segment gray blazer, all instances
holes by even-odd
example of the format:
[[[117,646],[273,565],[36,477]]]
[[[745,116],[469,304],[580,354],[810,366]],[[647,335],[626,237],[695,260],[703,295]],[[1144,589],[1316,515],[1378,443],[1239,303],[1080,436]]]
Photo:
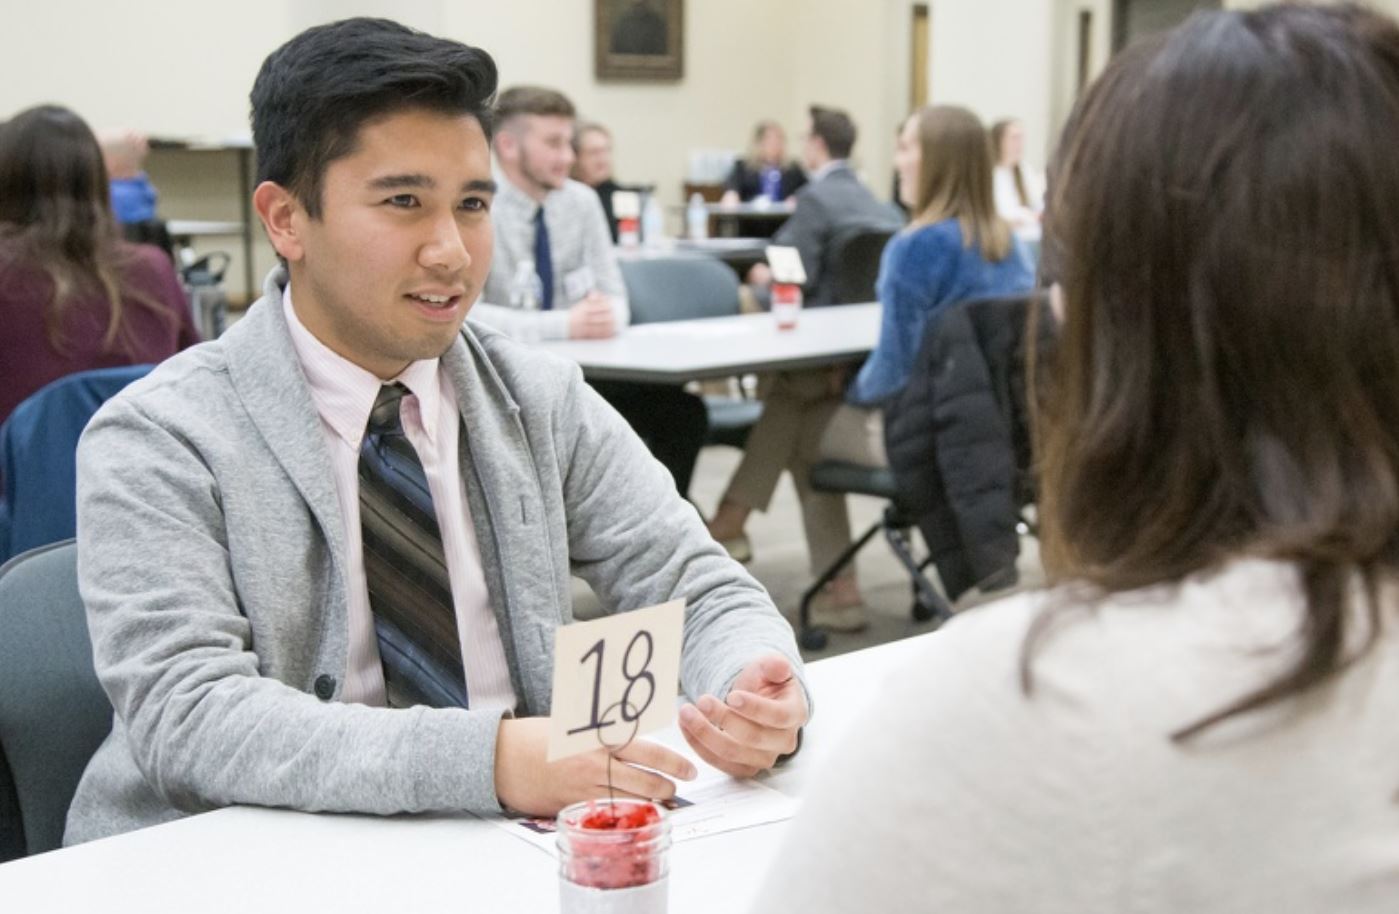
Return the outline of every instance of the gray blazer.
[[[329,455],[279,304],[284,273],[270,276],[263,298],[222,338],[178,354],[104,406],[84,433],[78,452],[79,585],[88,610],[98,677],[116,709],[113,729],[86,769],[70,810],[66,843],[77,843],[233,803],[383,814],[426,811],[497,811],[493,766],[499,713],[456,709],[387,709],[337,702],[347,666],[345,546]],[[553,631],[571,620],[570,573],[584,577],[611,611],[636,608],[684,595],[688,600],[680,685],[688,695],[724,695],[743,666],[761,652],[778,651],[799,663],[792,632],[761,587],[708,536],[697,514],[622,419],[584,383],[577,366],[470,324],[441,361],[454,384],[467,436],[460,462],[491,599],[524,715],[550,712]]]
[[[879,201],[846,164],[838,164],[821,178],[804,186],[796,194],[796,205],[791,216],[774,236],[772,243],[796,247],[800,253],[807,276],[804,297],[806,305],[830,304],[834,299],[835,272],[831,261],[837,244],[856,231],[867,229],[881,229],[896,233],[903,225],[902,216],[892,205]]]

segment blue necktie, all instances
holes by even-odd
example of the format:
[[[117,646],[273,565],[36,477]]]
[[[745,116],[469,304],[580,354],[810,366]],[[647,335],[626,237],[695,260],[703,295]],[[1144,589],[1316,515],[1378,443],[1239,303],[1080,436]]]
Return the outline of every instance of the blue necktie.
[[[423,467],[401,424],[400,400],[409,391],[400,383],[382,386],[375,401],[361,445],[358,472],[365,577],[378,640],[387,691],[392,706],[423,704],[435,707],[467,707],[467,695],[455,608],[440,530]]]
[[[541,205],[536,213],[535,220],[536,228],[534,248],[536,271],[542,286],[540,306],[541,310],[548,310],[552,309],[553,290],[553,269],[550,242],[547,226],[544,217],[544,210]]]

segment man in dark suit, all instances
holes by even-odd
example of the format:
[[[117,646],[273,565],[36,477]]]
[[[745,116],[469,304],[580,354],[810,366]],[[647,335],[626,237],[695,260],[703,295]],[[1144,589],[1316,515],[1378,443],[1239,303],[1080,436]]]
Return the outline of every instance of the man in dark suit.
[[[832,260],[838,244],[854,233],[871,229],[895,232],[903,225],[900,215],[889,204],[879,201],[854,173],[848,162],[857,134],[856,128],[848,114],[843,111],[813,105],[809,110],[809,123],[803,146],[803,159],[811,181],[796,194],[796,205],[792,215],[773,237],[773,244],[798,248],[807,277],[803,298],[806,307],[833,303],[837,269]],[[750,282],[764,283],[771,278],[765,266],[758,266],[750,276]]]

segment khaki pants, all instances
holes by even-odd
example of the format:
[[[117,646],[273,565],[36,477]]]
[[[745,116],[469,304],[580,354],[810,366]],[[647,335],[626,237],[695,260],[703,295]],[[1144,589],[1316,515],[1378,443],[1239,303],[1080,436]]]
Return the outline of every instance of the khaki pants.
[[[723,498],[753,510],[766,511],[783,470],[791,473],[798,493],[813,575],[825,570],[852,541],[846,499],[841,495],[813,492],[809,482],[810,468],[817,460],[827,457],[878,466],[885,463],[880,413],[843,405],[838,383],[829,369],[779,373],[765,378],[760,386],[765,410],[749,435],[742,460]],[[872,442],[878,446],[877,453],[871,453]]]

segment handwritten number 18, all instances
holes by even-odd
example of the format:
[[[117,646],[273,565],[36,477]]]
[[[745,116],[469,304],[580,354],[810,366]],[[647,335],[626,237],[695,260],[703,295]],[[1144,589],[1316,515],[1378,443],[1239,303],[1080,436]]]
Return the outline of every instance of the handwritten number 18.
[[[622,671],[627,684],[620,701],[604,710],[601,706],[601,689],[605,647],[605,640],[599,639],[580,659],[580,664],[586,664],[589,658],[596,656],[593,679],[593,690],[589,724],[568,730],[569,735],[590,730],[598,730],[616,723],[606,717],[614,707],[620,706],[620,713],[623,721],[630,723],[638,719],[650,705],[655,696],[655,679],[648,669],[655,649],[650,632],[641,629],[633,636],[623,656]],[[633,650],[643,638],[645,642],[645,657],[640,663],[640,669],[635,673],[631,672]],[[648,696],[643,704],[636,706],[631,702],[632,690],[638,683],[645,681]]]

